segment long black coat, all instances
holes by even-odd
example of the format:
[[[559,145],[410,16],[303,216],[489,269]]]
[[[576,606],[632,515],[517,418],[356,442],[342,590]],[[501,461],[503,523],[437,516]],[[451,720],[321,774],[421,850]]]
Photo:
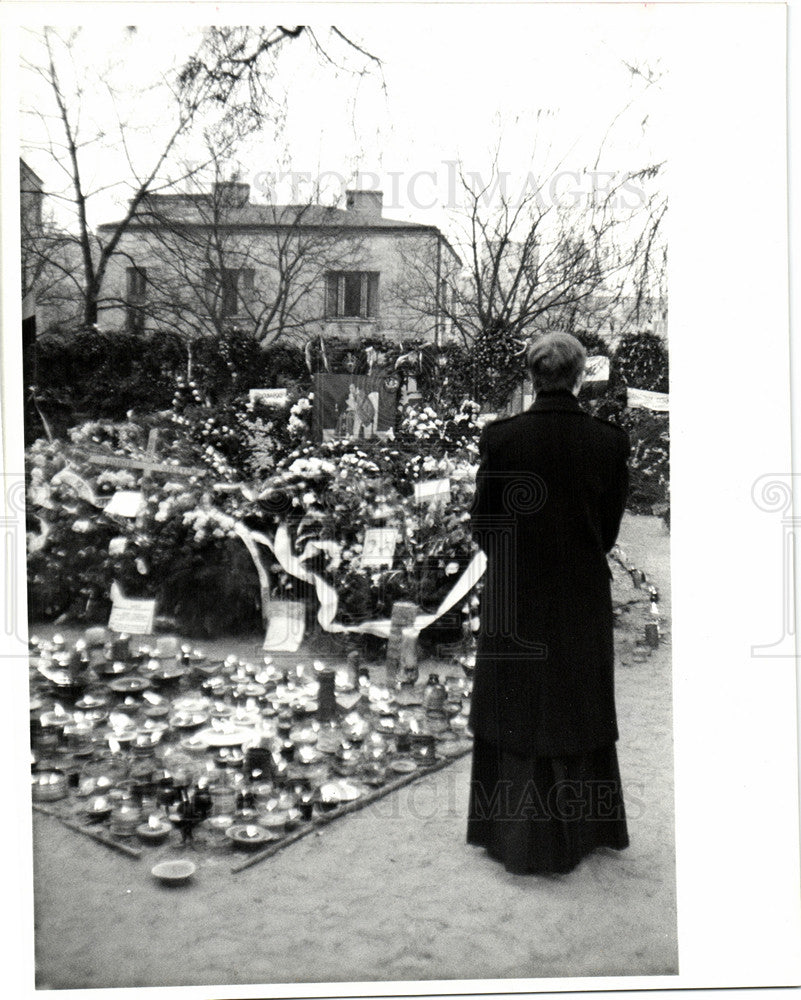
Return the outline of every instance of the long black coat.
[[[488,566],[481,604],[481,617],[470,721],[474,734],[515,754],[561,757],[612,744],[618,737],[614,697],[613,619],[610,590],[611,575],[606,556],[616,539],[627,495],[629,441],[624,430],[584,413],[570,391],[540,392],[529,411],[485,426],[480,442],[481,461],[471,516],[474,537],[487,554]]]

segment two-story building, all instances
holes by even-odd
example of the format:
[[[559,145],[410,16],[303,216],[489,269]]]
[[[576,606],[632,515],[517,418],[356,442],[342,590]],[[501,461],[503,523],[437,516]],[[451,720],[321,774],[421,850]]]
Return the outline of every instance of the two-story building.
[[[434,226],[385,218],[381,191],[348,190],[344,209],[319,205],[280,205],[251,203],[249,184],[227,181],[202,194],[152,194],[142,203],[125,229],[107,269],[101,291],[99,325],[104,329],[154,330],[171,328],[195,335],[235,327],[252,331],[264,345],[282,337],[299,342],[319,334],[358,341],[375,337],[403,340],[412,338],[441,342],[451,333],[442,313],[461,262],[441,232]],[[98,227],[100,241],[109,239],[115,228],[113,223]]]

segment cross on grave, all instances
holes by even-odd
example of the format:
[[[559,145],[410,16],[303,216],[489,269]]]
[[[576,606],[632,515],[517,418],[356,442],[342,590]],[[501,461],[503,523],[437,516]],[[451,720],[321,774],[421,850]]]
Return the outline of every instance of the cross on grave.
[[[144,458],[137,459],[127,458],[106,454],[92,453],[86,455],[86,460],[92,463],[118,468],[142,469],[141,479],[143,486],[148,482],[153,472],[161,472],[176,476],[203,476],[209,471],[203,467],[184,466],[157,462],[156,457],[156,451],[159,433],[158,429],[153,428],[149,431],[147,446]]]

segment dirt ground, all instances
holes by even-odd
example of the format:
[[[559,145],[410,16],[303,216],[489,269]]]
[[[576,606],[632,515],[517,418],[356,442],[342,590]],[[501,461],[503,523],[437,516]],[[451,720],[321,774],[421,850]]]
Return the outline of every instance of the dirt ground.
[[[678,971],[675,883],[669,565],[669,535],[658,518],[626,516],[619,542],[629,557],[659,589],[665,633],[661,646],[641,662],[634,654],[633,642],[641,633],[641,607],[619,616],[617,690],[620,737],[618,748],[632,845],[624,852],[596,852],[569,875],[548,878],[515,876],[464,840],[469,772],[469,756],[400,790],[238,874],[231,874],[231,858],[193,856],[200,866],[191,884],[167,889],[151,878],[147,852],[134,861],[65,828],[56,820],[33,813],[36,984],[39,989],[169,986],[571,977],[670,976]],[[628,577],[615,596],[625,598]]]

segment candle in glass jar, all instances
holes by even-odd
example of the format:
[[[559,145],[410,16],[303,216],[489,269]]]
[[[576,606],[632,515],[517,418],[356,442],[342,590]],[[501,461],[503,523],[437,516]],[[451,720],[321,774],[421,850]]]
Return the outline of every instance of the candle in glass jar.
[[[130,654],[130,636],[122,632],[120,635],[111,641],[111,659],[116,660],[126,661]]]

